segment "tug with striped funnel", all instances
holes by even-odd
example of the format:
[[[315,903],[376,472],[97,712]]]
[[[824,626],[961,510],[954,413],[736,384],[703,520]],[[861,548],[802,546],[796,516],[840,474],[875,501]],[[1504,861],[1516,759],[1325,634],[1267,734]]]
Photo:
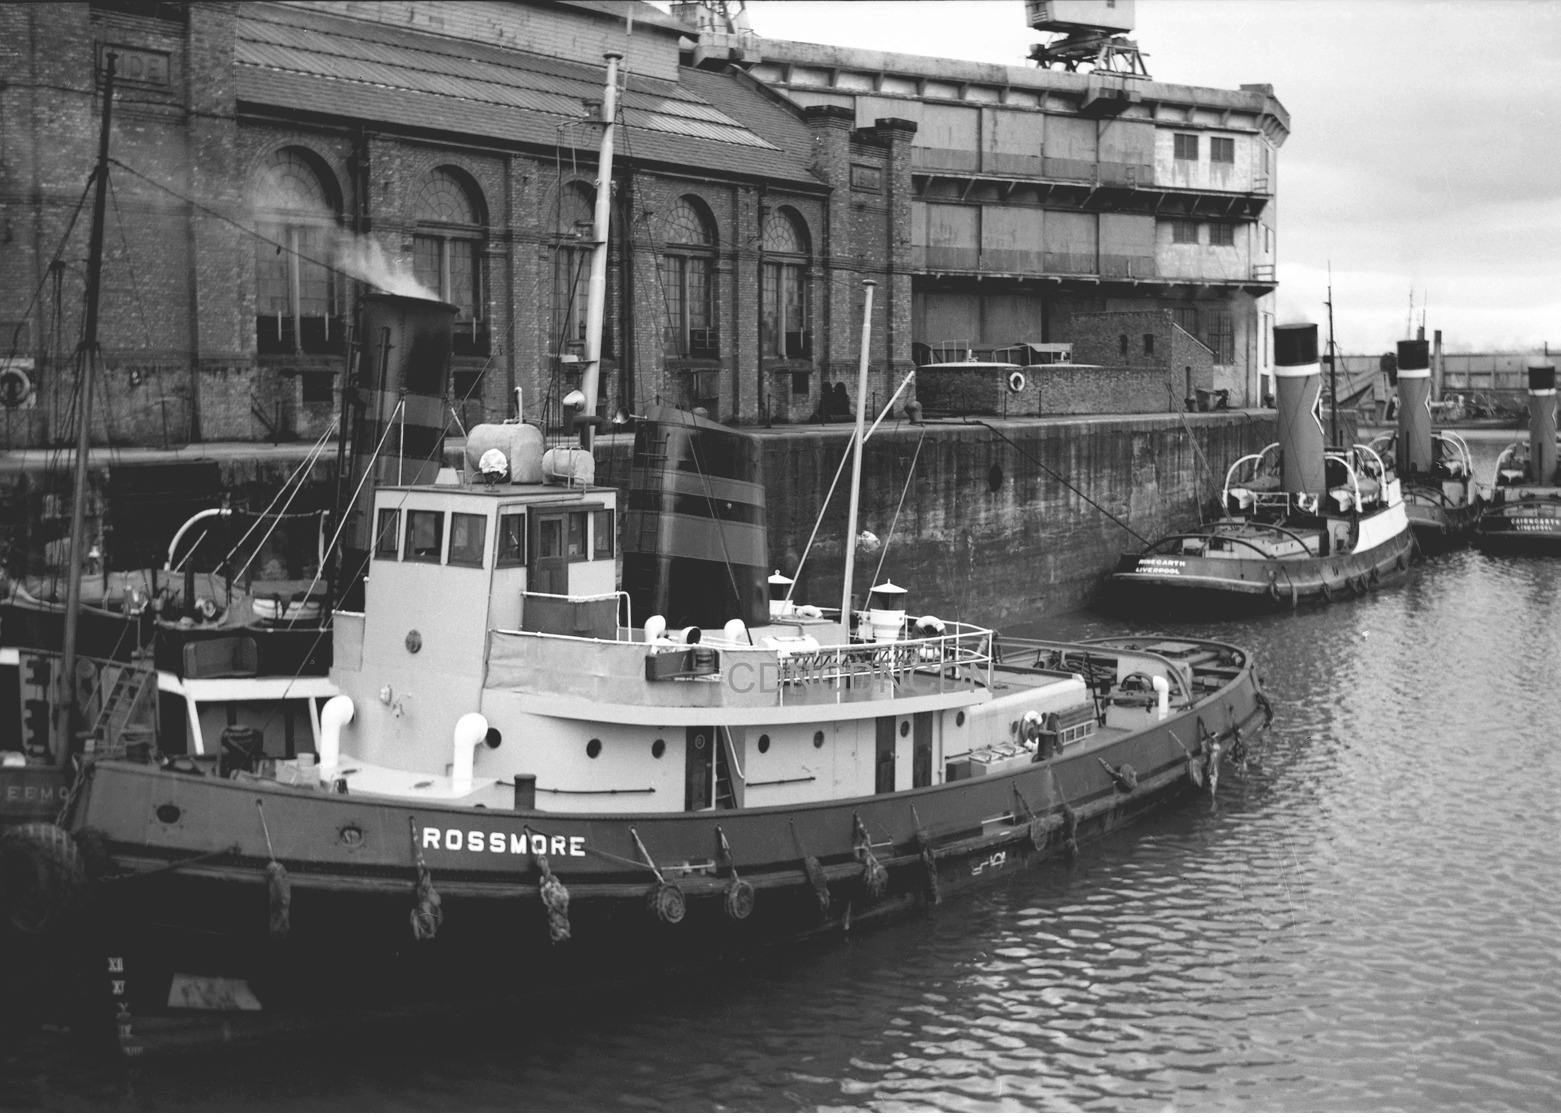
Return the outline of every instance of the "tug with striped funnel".
[[[1528,367],[1530,421],[1528,442],[1514,442],[1505,448],[1496,462],[1486,504],[1477,526],[1476,543],[1484,551],[1516,553],[1561,554],[1561,475],[1558,471],[1555,366],[1547,361],[1535,360]]]
[[[1223,519],[1161,538],[1143,552],[1124,555],[1104,588],[1108,607],[1139,614],[1207,615],[1212,612],[1265,610],[1364,595],[1404,574],[1410,561],[1413,539],[1398,479],[1389,463],[1368,446],[1326,449],[1320,410],[1321,384],[1316,324],[1277,325],[1274,332],[1279,441],[1229,467],[1222,494]]]
[[[1392,459],[1401,484],[1406,513],[1421,553],[1434,555],[1469,543],[1481,509],[1470,451],[1462,437],[1453,430],[1434,430],[1431,419],[1431,380],[1428,343],[1423,339],[1400,341],[1397,346],[1398,409],[1397,430],[1374,438],[1370,447],[1384,459]]]

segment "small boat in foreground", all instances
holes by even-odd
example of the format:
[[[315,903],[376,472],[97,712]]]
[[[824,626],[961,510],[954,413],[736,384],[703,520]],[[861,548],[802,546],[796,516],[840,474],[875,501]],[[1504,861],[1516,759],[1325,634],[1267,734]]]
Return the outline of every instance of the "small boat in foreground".
[[[1561,477],[1557,465],[1561,452],[1557,437],[1555,367],[1535,360],[1529,367],[1530,438],[1525,442],[1513,442],[1499,455],[1476,533],[1476,543],[1483,551],[1561,555]]]
[[[1414,542],[1397,478],[1379,454],[1364,445],[1325,450],[1319,409],[1321,385],[1317,355],[1317,326],[1309,324],[1281,325],[1274,330],[1279,441],[1231,465],[1221,494],[1225,518],[1158,539],[1143,551],[1124,555],[1103,589],[1107,607],[1140,614],[1197,614],[1291,608],[1303,602],[1362,596],[1402,575],[1408,567]]]
[[[1477,492],[1472,457],[1465,441],[1454,431],[1433,429],[1432,420],[1428,342],[1421,339],[1398,342],[1398,385],[1400,400],[1397,430],[1372,439],[1371,447],[1381,458],[1394,460],[1407,516],[1417,544],[1422,554],[1433,554],[1455,549],[1469,543],[1479,517],[1482,502]]]

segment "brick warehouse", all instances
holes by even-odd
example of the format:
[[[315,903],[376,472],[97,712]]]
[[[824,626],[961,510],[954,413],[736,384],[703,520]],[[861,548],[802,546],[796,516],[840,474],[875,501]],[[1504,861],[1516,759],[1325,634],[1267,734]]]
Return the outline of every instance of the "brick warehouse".
[[[517,388],[532,419],[577,383],[598,130],[587,118],[602,94],[604,51],[622,50],[628,75],[617,145],[613,246],[604,341],[604,408],[639,408],[655,400],[708,407],[713,415],[742,422],[813,415],[827,383],[855,375],[862,279],[875,278],[874,390],[909,366],[910,285],[892,230],[909,224],[909,126],[891,120],[863,129],[835,109],[801,110],[740,72],[713,73],[678,64],[685,27],[645,4],[110,3],[0,5],[7,72],[24,77],[0,87],[0,186],[6,266],[0,273],[0,318],[9,366],[26,372],[34,393],[7,411],[9,445],[40,445],[61,438],[80,323],[87,214],[64,237],[96,156],[101,57],[118,54],[102,318],[104,440],[129,443],[316,437],[331,423],[347,363],[355,299],[391,269],[458,306],[453,396],[462,425],[511,414]],[[851,166],[873,171],[872,192],[849,189]]]
[[[459,306],[452,404],[463,425],[512,414],[517,389],[530,419],[558,413],[558,398],[577,381],[597,128],[589,122],[607,49],[624,51],[629,75],[619,134],[602,397],[607,411],[660,401],[702,406],[726,421],[802,421],[817,413],[831,383],[854,383],[862,278],[876,279],[872,394],[885,399],[922,346],[956,335],[990,342],[1067,339],[1077,314],[1163,309],[1222,356],[1212,375],[1240,403],[1256,403],[1272,283],[1273,174],[1246,173],[1281,143],[1289,122],[1270,95],[1145,84],[1148,119],[1129,122],[1145,166],[1129,192],[1112,178],[1120,161],[1096,120],[1090,159],[1058,155],[1092,104],[1086,76],[893,56],[760,41],[763,59],[708,49],[711,38],[643,3],[179,3],[103,0],[97,3],[0,5],[8,81],[0,90],[0,361],[28,377],[31,395],[7,394],[5,446],[49,445],[66,432],[86,249],[86,214],[71,222],[95,155],[103,54],[119,55],[101,338],[105,367],[94,440],[161,446],[193,440],[315,438],[336,414],[357,297],[391,270]],[[1236,130],[1243,160],[1240,190],[1170,156],[1173,131]],[[1176,225],[1244,230],[1241,251],[1177,239]],[[988,71],[1003,71],[994,109]],[[834,69],[803,64],[830,51]]]

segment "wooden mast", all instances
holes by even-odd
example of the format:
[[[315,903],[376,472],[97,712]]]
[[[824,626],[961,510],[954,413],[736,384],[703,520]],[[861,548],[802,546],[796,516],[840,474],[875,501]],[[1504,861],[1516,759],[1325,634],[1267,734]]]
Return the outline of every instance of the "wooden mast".
[[[83,337],[77,352],[78,430],[74,476],[74,486],[66,577],[67,590],[61,668],[57,694],[55,756],[61,763],[68,761],[74,752],[73,734],[76,726],[77,687],[76,683],[77,631],[81,602],[81,580],[87,498],[91,409],[98,348],[97,338],[107,192],[111,114],[117,53],[106,52],[98,159],[94,173],[95,193],[86,282],[86,304]]]

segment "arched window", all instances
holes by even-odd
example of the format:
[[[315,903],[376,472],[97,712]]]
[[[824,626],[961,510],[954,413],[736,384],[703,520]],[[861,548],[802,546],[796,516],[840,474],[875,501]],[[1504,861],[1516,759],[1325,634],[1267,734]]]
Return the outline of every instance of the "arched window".
[[[553,336],[557,345],[556,352],[579,355],[583,350],[586,331],[586,306],[589,283],[594,200],[593,193],[580,184],[570,184],[564,188],[559,204],[553,265]]]
[[[763,226],[763,260],[761,270],[761,313],[760,344],[763,357],[811,359],[811,321],[809,311],[808,273],[810,242],[805,224],[793,210],[782,207],[766,215]]]
[[[660,261],[660,285],[667,316],[663,337],[665,355],[702,358],[719,357],[719,343],[713,308],[713,287],[715,236],[713,225],[702,203],[691,197],[682,197],[675,202],[666,220],[665,252]]]
[[[340,316],[340,292],[333,266],[333,236],[340,214],[340,193],[327,167],[304,149],[289,147],[273,153],[258,170],[251,184],[250,202],[257,221],[256,259],[257,347],[261,354],[333,353],[342,351],[343,325]]]
[[[489,349],[483,247],[486,236],[486,215],[478,189],[464,174],[451,168],[439,167],[426,173],[414,194],[413,266],[415,279],[439,298],[457,306],[453,346],[457,355],[487,356]]]

